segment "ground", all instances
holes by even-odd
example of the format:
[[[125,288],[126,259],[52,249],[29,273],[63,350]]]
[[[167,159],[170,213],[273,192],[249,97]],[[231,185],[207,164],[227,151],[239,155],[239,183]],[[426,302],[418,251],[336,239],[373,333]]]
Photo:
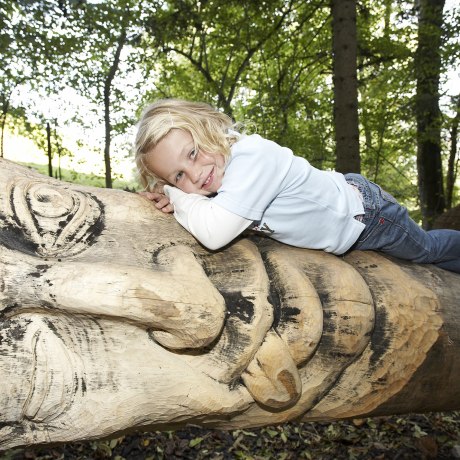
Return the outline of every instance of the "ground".
[[[374,460],[419,459],[460,459],[460,412],[373,418],[327,423],[290,423],[280,426],[248,430],[214,431],[192,427],[174,432],[156,432],[131,435],[106,441],[68,443],[60,446],[10,450],[0,454],[1,460],[53,460],[57,459],[70,460],[78,459],[151,460],[201,459],[224,460],[231,459],[254,460],[277,459],[281,460],[308,459],[370,459]]]

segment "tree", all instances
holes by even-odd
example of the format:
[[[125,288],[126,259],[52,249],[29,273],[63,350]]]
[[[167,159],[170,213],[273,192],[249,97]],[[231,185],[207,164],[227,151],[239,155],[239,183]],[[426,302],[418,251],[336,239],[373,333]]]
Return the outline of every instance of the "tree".
[[[292,420],[328,420],[460,408],[460,347],[458,313],[460,275],[427,266],[399,262],[370,251],[355,251],[342,258],[323,252],[296,248],[265,238],[242,238],[221,251],[209,252],[201,246],[170,216],[166,216],[137,194],[62,183],[0,159],[0,269],[3,284],[0,296],[0,450],[20,445],[100,438],[135,429],[174,429],[189,423],[226,429],[277,424]],[[426,388],[442,387],[444,391],[428,392]]]
[[[77,91],[93,103],[104,126],[104,148],[105,180],[107,189],[112,187],[111,144],[114,128],[113,116],[121,112],[124,105],[122,99],[126,98],[123,89],[118,87],[116,78],[119,73],[123,72],[126,79],[129,72],[127,52],[123,54],[133,37],[140,33],[137,24],[143,7],[143,2],[135,2],[131,0],[115,0],[98,4],[83,4],[71,10],[75,36],[85,37],[81,46],[73,54],[74,63],[70,83]],[[133,52],[132,46],[128,52]],[[125,91],[129,90],[127,85]]]
[[[294,18],[273,37],[254,58],[249,75],[242,88],[242,96],[236,100],[234,112],[237,119],[250,120],[255,124],[258,132],[282,145],[290,147],[297,155],[305,157],[316,167],[332,168],[334,164],[332,134],[332,112],[331,108],[332,94],[328,80],[330,76],[330,54],[326,51],[330,41],[329,26],[330,14],[321,2],[305,2],[296,8]]]
[[[333,79],[334,85],[334,119],[336,146],[336,170],[343,173],[352,172],[359,173],[361,169],[359,145],[358,102],[357,57],[356,0],[331,0],[332,24]]]
[[[104,114],[105,136],[104,158],[105,166],[106,188],[112,188],[111,158],[110,153],[111,135],[112,127],[110,117],[112,84],[120,63],[120,57],[122,50],[126,43],[127,38],[125,27],[121,31],[117,41],[117,44],[111,65],[104,81]]]
[[[266,44],[282,33],[284,28],[292,26],[297,20],[297,9],[304,3],[294,0],[285,1],[273,0],[242,3],[234,0],[230,2],[222,0],[198,3],[186,0],[173,0],[166,3],[166,7],[158,10],[147,21],[148,30],[154,44],[162,50],[163,58],[172,63],[175,70],[183,68],[178,77],[181,84],[188,85],[182,91],[185,96],[189,83],[181,77],[190,71],[194,72],[187,77],[192,80],[199,76],[203,84],[197,88],[205,88],[205,98],[231,115],[233,111],[232,103],[237,95],[239,89],[245,85],[251,65]],[[164,74],[167,79],[171,74]],[[196,89],[194,93],[200,94]]]
[[[47,147],[48,167],[48,173],[50,177],[53,177],[52,160],[52,154],[51,133],[51,127],[49,122],[46,122],[46,135],[47,143],[46,141]]]
[[[2,115],[1,119],[2,135],[2,157],[3,155],[3,139],[5,130],[8,126],[14,133],[31,137],[39,147],[43,148],[43,135],[38,132],[47,130],[49,139],[47,151],[50,176],[52,174],[51,155],[51,134],[46,125],[53,122],[49,112],[49,103],[36,105],[36,98],[23,96],[36,94],[49,95],[57,92],[65,86],[65,79],[63,75],[69,64],[64,58],[71,52],[73,45],[72,37],[67,34],[66,19],[61,8],[66,3],[46,0],[39,0],[32,2],[7,2],[2,14],[3,23],[1,41],[1,49],[3,66],[0,72],[0,85],[2,89]],[[69,152],[66,148],[61,152]]]
[[[323,2],[283,2],[272,0],[246,3],[236,2],[167,2],[168,7],[154,12],[147,22],[149,35],[146,39],[152,49],[159,45],[159,56],[149,59],[156,64],[155,70],[159,75],[155,90],[148,94],[149,99],[170,96],[205,100],[221,108],[239,121],[249,122],[249,128],[293,149],[298,155],[306,157],[317,166],[332,167],[331,116],[331,91],[327,81],[330,74],[330,54],[326,51],[330,41],[329,14]],[[273,24],[267,29],[267,23]]]
[[[417,82],[417,87],[415,99],[415,112],[417,123],[417,161],[420,201],[424,227],[430,229],[435,218],[445,210],[445,199],[443,185],[443,174],[441,156],[441,113],[439,107],[439,85],[441,66],[441,46],[444,0],[416,0],[419,6],[418,15],[418,44],[414,63]]]
[[[13,2],[6,2],[0,5],[0,29],[2,32],[0,35],[0,59],[2,63],[0,70],[0,94],[1,102],[0,125],[0,158],[4,158],[4,144],[5,132],[8,125],[8,115],[20,119],[22,114],[21,110],[13,106],[12,101],[12,96],[17,89],[26,78],[27,72],[22,62],[21,46],[18,46],[16,29],[13,23],[13,19],[16,13],[17,7]]]
[[[1,131],[0,144],[0,158],[4,158],[4,139],[7,120],[7,116],[9,112],[10,106],[11,92],[3,90],[1,93],[1,106],[0,127]]]
[[[451,122],[450,137],[450,148],[448,160],[446,187],[446,208],[448,209],[452,208],[453,194],[458,171],[458,164],[459,160],[458,155],[458,130],[460,119],[460,94],[456,98],[456,102],[455,106],[456,112]]]
[[[334,123],[337,134],[350,120],[357,127],[356,98],[352,91],[344,91],[351,98],[345,112],[333,122],[332,56],[331,49],[331,3],[324,0],[309,1],[260,0],[245,3],[221,0],[197,2],[186,0],[154,1],[114,0],[98,2],[38,0],[15,3],[15,42],[24,50],[25,61],[35,73],[28,81],[34,93],[44,87],[50,94],[58,94],[62,87],[70,86],[83,95],[97,116],[97,120],[86,118],[75,108],[75,119],[83,126],[100,127],[101,133],[91,132],[94,152],[104,151],[107,187],[111,181],[111,151],[117,146],[118,134],[133,129],[135,112],[147,99],[172,96],[209,101],[263,135],[291,148],[320,168],[332,169],[337,164],[334,152]],[[405,2],[363,0],[358,3],[358,67],[362,144],[354,149],[364,174],[377,181],[414,209],[418,206],[414,192],[417,175],[414,158],[416,128],[412,109],[415,80],[412,65],[412,57],[416,42],[415,18]],[[443,64],[455,65],[455,50],[453,44],[443,48]],[[337,8],[345,8],[348,2],[336,2]],[[456,23],[453,19],[450,34],[454,36]],[[59,115],[51,114],[47,118],[50,122]],[[339,147],[338,157],[348,150]],[[356,128],[345,128],[347,136]],[[7,122],[14,112],[10,107]],[[35,104],[39,111],[44,105]],[[350,137],[356,143],[356,134]]]
[[[103,128],[103,133],[101,137],[107,187],[112,187],[111,160],[110,156],[111,142],[119,127],[125,125],[126,93],[130,88],[130,82],[124,84],[119,81],[120,73],[127,74],[132,70],[133,48],[129,50],[132,54],[128,56],[127,48],[135,36],[140,34],[139,16],[146,2],[136,2],[132,0],[116,0],[100,3],[77,1],[38,0],[33,2],[24,2],[19,5],[15,20],[16,36],[13,43],[25,49],[22,58],[27,68],[34,68],[34,75],[27,80],[30,90],[53,96],[60,93],[65,88],[73,88],[88,100],[88,105],[94,109]],[[48,107],[39,106],[38,110],[32,107],[28,112],[37,119],[47,118],[49,122],[59,116]],[[80,115],[77,107],[74,119],[78,119]],[[65,122],[60,120],[59,126]]]

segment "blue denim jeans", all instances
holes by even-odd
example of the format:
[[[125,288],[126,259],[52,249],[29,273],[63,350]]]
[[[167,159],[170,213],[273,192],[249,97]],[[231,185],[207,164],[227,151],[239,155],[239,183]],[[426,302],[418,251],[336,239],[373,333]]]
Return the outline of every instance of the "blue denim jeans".
[[[347,182],[357,187],[363,196],[364,214],[363,222],[366,226],[357,241],[350,249],[369,250],[377,250],[396,257],[418,263],[429,263],[460,274],[460,231],[450,230],[437,230],[425,231],[420,227],[409,217],[407,209],[399,204],[392,196],[377,185],[358,174],[349,173],[345,175]]]

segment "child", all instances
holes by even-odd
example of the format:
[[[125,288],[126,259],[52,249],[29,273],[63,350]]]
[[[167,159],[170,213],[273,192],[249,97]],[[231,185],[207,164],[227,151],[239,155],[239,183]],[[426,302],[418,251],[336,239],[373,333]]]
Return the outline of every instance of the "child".
[[[396,257],[420,263],[433,263],[442,268],[460,273],[460,232],[452,230],[434,230],[426,232],[410,219],[406,209],[398,204],[392,196],[359,174],[344,174],[316,169],[304,159],[293,155],[292,151],[256,134],[248,135],[240,134],[237,127],[229,117],[206,104],[166,98],[147,107],[141,118],[135,143],[137,165],[142,183],[147,191],[142,194],[156,203],[156,207],[165,212],[173,212],[177,220],[205,246],[214,250],[226,245],[248,228],[261,232],[279,241],[298,247],[319,249],[339,255],[352,249],[378,250]]]

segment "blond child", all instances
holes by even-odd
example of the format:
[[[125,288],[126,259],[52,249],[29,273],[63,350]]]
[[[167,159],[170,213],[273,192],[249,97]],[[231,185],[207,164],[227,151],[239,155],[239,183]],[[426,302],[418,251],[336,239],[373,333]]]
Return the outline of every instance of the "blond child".
[[[256,134],[241,134],[237,125],[227,116],[207,104],[174,99],[156,101],[146,108],[140,120],[135,143],[136,162],[141,181],[146,190],[142,195],[155,202],[156,207],[164,212],[173,212],[178,222],[206,247],[216,250],[226,245],[248,228],[287,244],[299,247],[322,250],[340,255],[352,249],[378,250],[396,257],[420,263],[432,263],[442,268],[460,273],[460,232],[452,230],[434,230],[426,232],[408,217],[407,209],[398,204],[392,196],[359,174],[343,174],[315,169],[306,159],[294,155],[292,151]]]

